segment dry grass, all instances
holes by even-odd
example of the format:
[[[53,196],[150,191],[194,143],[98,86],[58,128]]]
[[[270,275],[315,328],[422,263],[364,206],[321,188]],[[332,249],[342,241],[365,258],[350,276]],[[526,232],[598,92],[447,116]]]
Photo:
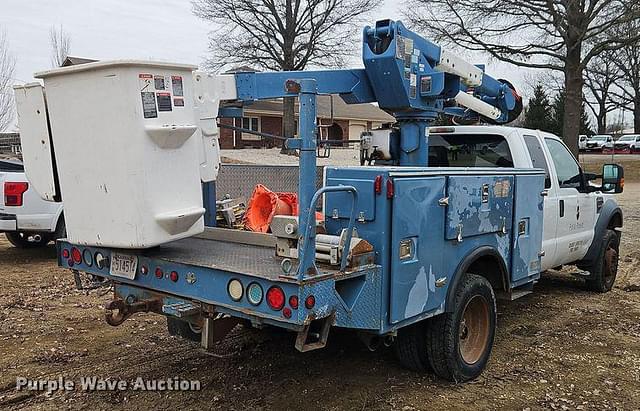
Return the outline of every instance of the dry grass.
[[[603,164],[610,163],[614,163],[619,164],[624,167],[625,177],[626,182],[640,182],[640,155],[622,155],[618,154],[613,157],[609,155],[580,155],[580,162],[586,171],[601,174]]]

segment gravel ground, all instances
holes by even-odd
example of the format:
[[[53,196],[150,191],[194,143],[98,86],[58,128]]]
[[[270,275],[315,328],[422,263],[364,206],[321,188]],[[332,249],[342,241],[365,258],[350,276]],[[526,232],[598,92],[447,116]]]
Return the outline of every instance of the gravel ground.
[[[332,331],[327,349],[304,354],[295,351],[291,334],[238,328],[211,353],[205,353],[196,345],[167,335],[163,318],[147,314],[136,315],[117,328],[105,325],[102,306],[110,297],[105,290],[75,291],[72,274],[57,267],[53,245],[43,249],[19,250],[0,238],[0,409],[74,409],[111,410],[115,408],[142,409],[365,409],[369,410],[486,409],[530,410],[537,409],[640,409],[640,248],[640,183],[629,182],[619,199],[626,213],[619,273],[615,288],[605,295],[586,292],[580,279],[570,275],[572,269],[545,274],[533,294],[513,302],[500,304],[495,348],[486,372],[474,382],[458,385],[444,382],[431,375],[416,374],[400,368],[389,348],[372,353],[363,348],[352,333]],[[39,392],[14,390],[17,376],[32,378],[65,378],[77,382],[82,375],[132,381],[136,378],[181,378],[201,381],[201,392],[144,392],[131,390],[108,392],[58,391],[49,396]]]

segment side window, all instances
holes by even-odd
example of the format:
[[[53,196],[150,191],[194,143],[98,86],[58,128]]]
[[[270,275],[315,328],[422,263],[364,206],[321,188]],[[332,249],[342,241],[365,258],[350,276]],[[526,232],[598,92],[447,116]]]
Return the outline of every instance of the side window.
[[[545,141],[548,147],[555,166],[560,187],[567,187],[579,189],[582,185],[580,168],[574,157],[569,151],[564,144],[557,140],[547,138]]]
[[[546,174],[545,181],[545,188],[551,188],[551,182],[549,169],[542,147],[538,139],[534,136],[524,135],[524,140],[528,150],[534,168],[544,169]]]

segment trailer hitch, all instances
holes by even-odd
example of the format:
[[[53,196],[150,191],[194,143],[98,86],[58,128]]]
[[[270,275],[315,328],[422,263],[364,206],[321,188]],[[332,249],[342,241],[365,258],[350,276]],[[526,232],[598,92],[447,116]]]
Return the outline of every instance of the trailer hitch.
[[[105,305],[105,321],[112,326],[119,326],[132,315],[139,312],[146,312],[153,311],[158,312],[162,307],[162,298],[156,298],[154,299],[142,300],[129,303],[121,299],[116,299],[109,302]]]

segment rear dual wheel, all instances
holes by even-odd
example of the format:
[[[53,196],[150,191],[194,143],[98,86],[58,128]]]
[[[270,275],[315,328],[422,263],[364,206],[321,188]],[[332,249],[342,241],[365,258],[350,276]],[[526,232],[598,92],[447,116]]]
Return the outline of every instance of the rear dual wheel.
[[[492,350],[496,326],[496,301],[491,285],[484,277],[467,273],[455,290],[454,310],[399,330],[396,342],[396,353],[399,360],[406,368],[417,371],[432,371],[441,378],[456,382],[463,382],[477,378],[485,368]]]

